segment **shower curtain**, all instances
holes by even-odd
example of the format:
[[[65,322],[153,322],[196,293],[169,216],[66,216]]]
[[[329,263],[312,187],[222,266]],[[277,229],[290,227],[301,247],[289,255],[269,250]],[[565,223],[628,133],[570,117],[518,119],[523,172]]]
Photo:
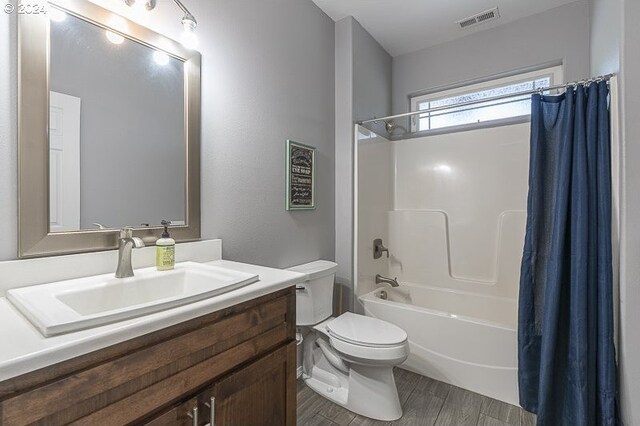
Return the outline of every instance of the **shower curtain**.
[[[526,409],[537,414],[538,425],[615,425],[617,418],[617,392],[613,317],[610,148],[608,98],[609,91],[607,81],[567,89],[565,94],[557,96],[533,95],[532,100],[530,169],[526,235],[521,270],[518,319],[519,381],[520,403]]]

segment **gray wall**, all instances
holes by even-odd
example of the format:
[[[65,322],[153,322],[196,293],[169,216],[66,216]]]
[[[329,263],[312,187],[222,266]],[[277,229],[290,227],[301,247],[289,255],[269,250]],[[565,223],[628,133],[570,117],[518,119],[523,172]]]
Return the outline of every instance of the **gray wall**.
[[[334,254],[334,23],[309,0],[271,0],[267,1],[235,0],[212,1],[201,0],[193,5],[192,11],[198,19],[198,30],[203,61],[202,105],[203,123],[203,149],[202,154],[203,238],[223,238],[223,257],[230,259],[278,267],[285,267],[322,258],[332,260]],[[285,139],[291,139],[317,147],[316,184],[317,208],[313,211],[285,212]]]
[[[590,61],[591,75],[602,75],[610,73],[616,73],[620,71],[621,38],[622,0],[590,0]]]
[[[335,245],[336,261],[339,265],[337,275],[337,282],[345,288],[344,307],[351,307],[353,283],[353,171],[354,122],[367,117],[389,115],[391,106],[391,57],[369,33],[351,16],[336,22],[335,39],[336,62],[335,71],[336,87],[335,91],[336,101],[335,113],[336,127],[335,145],[336,165],[336,204]]]
[[[392,79],[392,58],[386,51],[361,25],[357,20],[353,19],[352,29],[353,33],[353,111],[354,121],[358,121],[373,117],[382,117],[390,114],[392,101],[391,83]]]
[[[185,221],[184,83],[182,62],[172,57],[167,65],[159,65],[154,61],[152,49],[127,39],[119,45],[108,42],[103,29],[78,18],[69,16],[63,22],[51,24],[50,70],[50,90],[81,98],[80,149],[80,211],[81,229],[94,229],[93,223],[100,223],[109,227],[138,226],[142,223],[159,224],[162,219]]]
[[[585,77],[589,74],[589,7],[587,1],[579,1],[474,34],[466,37],[418,51],[395,57],[393,61],[393,113],[407,112],[409,108],[408,95],[419,91],[453,84],[548,63],[564,62],[565,80],[573,80]]]
[[[309,0],[275,0],[261,1],[239,0],[191,0],[189,7],[198,20],[198,34],[202,56],[202,212],[203,238],[223,238],[223,258],[277,267],[285,267],[321,258],[334,259],[334,22]],[[313,211],[285,212],[285,141],[287,137],[317,147],[317,209]],[[158,8],[148,16],[148,26],[178,40],[181,30],[179,11],[172,2],[158,2]],[[6,180],[0,180],[1,212],[15,212],[15,162],[1,158],[11,168]],[[15,239],[10,238],[16,227],[15,215],[6,214],[0,223],[10,232],[0,240],[0,252],[5,260],[17,257]],[[1,141],[0,150],[15,152],[16,138],[14,133]],[[103,6],[130,13],[120,2],[97,0]],[[17,81],[0,68],[0,88]],[[6,44],[3,38],[1,55],[6,55]],[[11,110],[17,108],[12,101]]]
[[[338,264],[338,269],[336,275],[336,281],[342,288],[346,306],[351,306],[353,283],[352,271],[353,265],[353,135],[353,88],[354,84],[353,75],[353,29],[354,21],[353,17],[347,17],[335,23],[335,259]]]

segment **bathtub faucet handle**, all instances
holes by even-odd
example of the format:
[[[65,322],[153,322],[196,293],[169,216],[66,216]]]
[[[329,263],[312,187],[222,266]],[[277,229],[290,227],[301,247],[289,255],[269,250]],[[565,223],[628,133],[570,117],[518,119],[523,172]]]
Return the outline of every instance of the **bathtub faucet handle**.
[[[389,258],[389,251],[383,244],[383,243],[382,239],[378,238],[373,240],[373,255],[374,259],[377,259],[381,257],[383,252],[387,252],[386,253],[387,258]]]

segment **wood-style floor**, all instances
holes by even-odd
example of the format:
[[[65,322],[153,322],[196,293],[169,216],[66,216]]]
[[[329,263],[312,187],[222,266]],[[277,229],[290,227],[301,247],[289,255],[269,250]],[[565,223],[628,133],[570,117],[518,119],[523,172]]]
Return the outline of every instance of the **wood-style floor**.
[[[379,426],[383,425],[408,426],[535,426],[535,416],[518,407],[426,377],[415,374],[396,367],[395,376],[400,398],[404,413],[402,418],[393,422],[381,422],[357,415],[325,399],[306,386],[302,380],[298,380],[297,399],[298,426]]]

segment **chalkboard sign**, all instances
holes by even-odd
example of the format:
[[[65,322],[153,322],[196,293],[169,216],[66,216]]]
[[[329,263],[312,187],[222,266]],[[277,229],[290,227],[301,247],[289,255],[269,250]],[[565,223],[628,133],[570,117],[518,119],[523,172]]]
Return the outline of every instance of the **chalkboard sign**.
[[[286,174],[287,178],[286,187],[286,210],[302,210],[315,209],[314,179],[315,175],[315,148],[291,140],[287,140],[286,147]]]

